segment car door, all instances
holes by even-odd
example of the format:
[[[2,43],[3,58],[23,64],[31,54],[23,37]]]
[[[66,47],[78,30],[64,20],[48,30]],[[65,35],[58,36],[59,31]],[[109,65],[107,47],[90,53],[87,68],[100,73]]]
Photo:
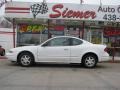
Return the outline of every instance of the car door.
[[[38,48],[38,60],[41,62],[70,62],[70,50],[69,41],[70,43],[69,38],[65,37],[60,37],[58,38],[54,38],[48,41],[42,45]]]
[[[72,63],[80,63],[81,55],[84,49],[83,45],[83,41],[79,39],[75,38],[71,38],[71,48],[70,46],[71,50],[71,60],[70,58],[71,62]]]

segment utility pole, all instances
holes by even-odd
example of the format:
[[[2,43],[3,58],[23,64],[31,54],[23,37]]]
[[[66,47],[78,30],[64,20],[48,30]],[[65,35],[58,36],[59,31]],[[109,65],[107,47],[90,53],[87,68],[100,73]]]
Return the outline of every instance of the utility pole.
[[[85,2],[82,0],[80,0],[80,4],[83,4]]]
[[[100,0],[100,6],[102,6],[102,1]]]

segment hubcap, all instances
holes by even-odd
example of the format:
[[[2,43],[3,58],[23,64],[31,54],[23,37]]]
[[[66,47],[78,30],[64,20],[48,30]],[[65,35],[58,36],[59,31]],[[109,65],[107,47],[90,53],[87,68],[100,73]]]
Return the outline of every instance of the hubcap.
[[[88,67],[91,67],[95,65],[95,58],[90,56],[86,58],[85,63]]]
[[[24,65],[29,65],[31,62],[31,57],[27,55],[23,55],[21,58],[21,64]]]

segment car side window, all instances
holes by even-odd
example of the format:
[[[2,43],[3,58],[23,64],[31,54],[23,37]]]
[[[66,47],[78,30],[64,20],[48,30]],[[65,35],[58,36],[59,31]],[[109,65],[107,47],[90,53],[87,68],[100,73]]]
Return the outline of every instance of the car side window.
[[[69,46],[70,45],[70,41],[69,38],[65,37],[64,38],[62,37],[60,38],[55,38],[45,43],[43,46]]]
[[[83,42],[84,41],[74,38],[72,38],[71,41],[71,46],[78,45],[82,44]]]

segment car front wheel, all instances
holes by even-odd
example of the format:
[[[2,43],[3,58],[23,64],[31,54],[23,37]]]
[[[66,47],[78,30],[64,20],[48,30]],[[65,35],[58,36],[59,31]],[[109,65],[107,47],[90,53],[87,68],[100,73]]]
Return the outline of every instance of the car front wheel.
[[[23,66],[27,67],[33,65],[34,61],[33,55],[29,53],[25,52],[21,54],[20,55],[18,59],[20,65]]]
[[[91,54],[87,54],[89,55],[85,55],[83,58],[82,63],[86,68],[91,68],[95,67],[98,61],[96,56]]]

